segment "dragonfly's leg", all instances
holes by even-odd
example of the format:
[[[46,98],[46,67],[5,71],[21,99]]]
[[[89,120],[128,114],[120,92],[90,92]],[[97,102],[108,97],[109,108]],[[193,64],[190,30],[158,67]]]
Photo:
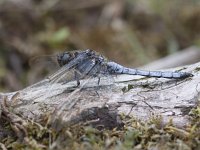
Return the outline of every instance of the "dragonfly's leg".
[[[98,75],[98,86],[100,83],[100,77]]]
[[[80,82],[77,78],[77,87],[81,86],[80,85]]]
[[[75,73],[75,79],[77,82],[77,87],[79,87],[80,83],[79,76],[78,78],[78,74],[75,70],[74,75]]]

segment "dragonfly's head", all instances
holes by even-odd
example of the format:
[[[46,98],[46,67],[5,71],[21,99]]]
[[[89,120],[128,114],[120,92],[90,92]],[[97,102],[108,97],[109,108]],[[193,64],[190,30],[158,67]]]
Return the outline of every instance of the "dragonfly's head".
[[[66,64],[73,59],[73,55],[69,52],[63,52],[65,53],[61,53],[57,55],[57,60],[60,67],[61,67]]]
[[[88,49],[82,52],[85,53],[89,56],[94,56],[96,54],[94,50],[90,49]]]
[[[85,53],[90,57],[95,58],[95,60],[99,62],[102,62],[106,59],[104,57],[93,50],[89,49],[87,49],[86,51],[85,49]]]

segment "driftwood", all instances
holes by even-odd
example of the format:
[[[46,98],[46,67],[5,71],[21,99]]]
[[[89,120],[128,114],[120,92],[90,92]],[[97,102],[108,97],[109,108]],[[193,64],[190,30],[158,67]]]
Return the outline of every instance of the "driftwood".
[[[68,123],[74,123],[90,121],[97,125],[101,125],[111,127],[122,124],[119,115],[122,114],[132,116],[144,121],[153,115],[162,116],[163,123],[169,122],[169,119],[173,119],[173,123],[179,126],[183,126],[189,123],[189,114],[190,110],[198,105],[200,86],[199,84],[200,80],[198,73],[200,63],[180,68],[183,71],[191,72],[195,75],[193,77],[181,80],[168,79],[158,78],[160,79],[152,78],[146,78],[138,76],[120,75],[114,78],[115,83],[106,82],[102,77],[100,84],[102,86],[97,86],[96,79],[86,82],[85,80],[81,81],[81,86],[77,88],[74,87],[74,81],[66,84],[62,83],[57,83],[50,86],[47,78],[22,90],[11,93],[1,93],[1,97],[7,96],[8,100],[7,104],[17,113],[26,118],[31,118],[35,120],[45,114],[50,113],[54,118],[59,117]]]

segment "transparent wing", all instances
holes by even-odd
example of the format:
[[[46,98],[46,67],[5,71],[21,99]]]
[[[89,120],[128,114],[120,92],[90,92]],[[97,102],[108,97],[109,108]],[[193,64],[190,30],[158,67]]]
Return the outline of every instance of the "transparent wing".
[[[83,53],[82,55],[79,55],[71,61],[62,67],[57,71],[48,77],[48,78],[51,84],[52,83],[56,83],[63,79],[65,77],[67,77],[70,82],[70,80],[72,74],[72,78],[75,73],[76,73],[80,74],[79,70],[76,69],[78,68],[74,68],[79,64],[81,63],[79,62],[85,62],[83,61],[89,59],[87,55]],[[74,80],[74,78],[71,79]]]
[[[60,53],[55,53],[57,54],[47,55],[43,55],[37,56],[30,58],[29,63],[29,65],[31,68],[38,67],[36,68],[40,67],[47,68],[47,69],[55,71],[59,69],[60,67],[57,60],[57,55]],[[80,52],[80,50],[72,50],[74,51],[70,51],[73,53]]]
[[[59,66],[57,60],[57,56],[56,54],[54,55],[50,55],[36,56],[30,59],[29,61],[29,65],[31,68],[38,67],[48,68],[50,70],[54,70],[59,68]]]
[[[50,74],[51,74],[56,71],[60,68],[57,62],[57,56],[55,55],[44,55],[42,56],[37,56],[30,58],[29,63],[30,68],[31,68],[27,76],[28,80],[29,80],[30,84],[36,83],[36,82],[40,81],[46,77]]]
[[[61,120],[65,120],[67,118],[69,119],[71,115],[72,115],[74,111],[77,111],[77,106],[81,106],[76,104],[81,103],[85,104],[84,103],[85,99],[90,99],[88,98],[94,99],[97,101],[101,101],[102,98],[105,98],[105,94],[110,97],[114,96],[113,95],[112,90],[113,89],[109,87],[111,86],[103,86],[103,88],[101,82],[99,87],[98,83],[96,79],[94,84],[98,86],[88,86],[88,83],[94,82],[94,77],[89,75],[90,76],[82,81],[84,82],[81,82],[81,86],[77,88],[66,97],[66,100],[57,107],[56,115],[53,116],[54,121],[52,122],[56,122],[55,119],[57,119],[61,118]],[[96,64],[96,65],[93,66],[93,69],[91,69],[91,72],[96,73],[99,75],[96,77],[100,77],[100,80],[105,80],[101,78],[106,78],[106,84],[107,82],[107,81],[112,80],[112,76],[105,76],[105,74],[100,73],[98,69],[97,68],[101,69],[101,66]],[[95,72],[95,68],[97,69]],[[106,94],[105,92],[106,90]],[[80,112],[81,114],[81,111]]]
[[[51,94],[56,92],[52,90],[58,85],[54,84],[62,81],[62,85],[63,83],[67,83],[71,81],[76,81],[81,79],[87,76],[88,72],[95,66],[95,60],[81,55],[81,56],[76,58],[60,69],[55,73],[49,77],[50,79],[49,85],[45,94],[45,97],[50,97]],[[78,97],[73,97],[74,95],[75,94],[81,90],[86,84],[89,79],[88,77],[87,82],[85,79],[82,83],[81,81],[81,85],[77,87],[76,82],[72,82],[64,89],[62,90],[66,92],[67,94],[69,91],[71,96],[69,96],[67,97],[67,101],[57,107],[59,107],[59,112],[60,114],[60,110],[65,109],[68,107],[69,103],[75,102]],[[80,62],[81,60],[81,64]],[[80,94],[79,96],[81,96]]]
[[[64,118],[68,115],[69,115],[73,108],[83,96],[82,95],[86,90],[88,86],[87,84],[90,82],[93,82],[94,76],[92,75],[98,75],[99,71],[101,67],[102,66],[98,63],[96,63],[94,59],[86,59],[84,62],[83,61],[79,67],[79,68],[81,71],[82,72],[79,77],[80,79],[84,78],[84,80],[82,80],[81,85],[78,87],[72,92],[67,96],[66,100],[57,107],[57,113],[54,119],[60,118]],[[97,92],[96,89],[94,89],[94,92]],[[74,70],[76,70],[75,68]],[[96,83],[97,85],[97,82]]]
[[[47,55],[37,56],[30,58],[29,63],[30,68],[31,66],[31,70],[28,76],[29,80],[32,83],[36,83],[34,82],[39,81],[41,80],[45,77],[47,77],[54,72],[58,71],[60,68],[57,58],[57,57],[59,54],[60,53],[55,53],[57,54]],[[78,53],[82,51],[78,50],[75,50],[71,52],[74,53]]]

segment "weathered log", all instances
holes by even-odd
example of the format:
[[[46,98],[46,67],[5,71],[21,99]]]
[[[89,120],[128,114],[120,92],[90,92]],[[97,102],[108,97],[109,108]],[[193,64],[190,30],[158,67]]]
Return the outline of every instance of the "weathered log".
[[[36,119],[47,113],[52,113],[52,117],[61,117],[62,120],[71,123],[77,123],[81,121],[90,121],[97,125],[101,125],[113,127],[122,123],[119,118],[119,114],[131,115],[141,120],[146,120],[153,115],[161,115],[165,124],[170,118],[173,119],[173,123],[179,126],[185,126],[189,121],[189,114],[190,110],[198,105],[200,86],[199,84],[200,76],[198,75],[200,63],[180,68],[184,71],[191,72],[195,75],[193,77],[181,80],[157,78],[146,78],[138,76],[123,75],[115,76],[113,85],[102,78],[100,81],[100,86],[97,84],[96,79],[90,80],[86,82],[88,80],[83,80],[80,87],[74,87],[75,83],[71,82],[66,84],[62,83],[49,84],[48,79],[45,79],[37,83],[19,91],[11,93],[1,93],[1,97],[8,96],[8,103],[16,113],[20,113],[24,117]],[[176,71],[177,69],[171,69]]]

